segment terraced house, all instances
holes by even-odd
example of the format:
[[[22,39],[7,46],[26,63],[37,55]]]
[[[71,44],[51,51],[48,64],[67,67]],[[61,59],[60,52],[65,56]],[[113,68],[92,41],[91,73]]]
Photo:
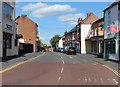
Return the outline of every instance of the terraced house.
[[[94,22],[93,23],[89,32],[86,38],[86,44],[88,45],[87,48],[88,49],[90,50],[87,50],[87,54],[88,53],[96,54],[102,57],[103,55],[104,48],[103,50],[104,46],[104,18],[102,18]]]
[[[15,20],[15,2],[0,2],[0,57],[3,57],[17,55],[18,53],[17,38],[17,25],[14,20]]]
[[[99,18],[92,13],[90,12],[88,12],[87,15],[88,16],[84,19],[80,18],[78,19],[78,23],[73,29],[68,32],[65,33],[65,43],[63,43],[67,46],[72,46],[76,48],[77,52],[81,53],[82,54],[86,54],[88,49],[87,48],[88,45],[86,44],[86,40],[85,40],[91,28],[92,23],[98,20]]]
[[[104,44],[104,58],[114,60],[118,60],[116,61],[120,60],[119,55],[119,38],[120,24],[120,0],[119,0],[116,2],[112,3],[109,7],[104,10],[105,23],[104,27],[105,29],[104,35],[105,33],[104,37],[105,41]]]

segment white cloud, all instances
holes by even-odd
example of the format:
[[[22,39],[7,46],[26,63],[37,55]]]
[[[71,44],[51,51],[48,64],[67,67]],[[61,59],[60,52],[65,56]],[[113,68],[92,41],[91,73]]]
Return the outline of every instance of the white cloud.
[[[48,6],[47,4],[41,3],[37,3],[35,4],[29,4],[21,8],[23,11],[33,11],[37,9],[38,8],[42,8]]]
[[[76,8],[73,8],[69,5],[64,5],[56,4],[52,5],[41,3],[37,3],[35,4],[29,4],[21,8],[23,11],[31,11],[30,15],[36,17],[37,18],[41,18],[52,15],[62,13],[76,11]]]
[[[62,23],[66,23],[74,25],[77,24],[78,17],[79,19],[80,17],[84,19],[85,18],[84,14],[80,13],[77,14],[73,14],[63,15],[58,18],[58,20]]]

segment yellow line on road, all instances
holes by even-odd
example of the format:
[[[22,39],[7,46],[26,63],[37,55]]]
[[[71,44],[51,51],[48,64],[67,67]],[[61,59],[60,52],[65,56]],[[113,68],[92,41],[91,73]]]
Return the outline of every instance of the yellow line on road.
[[[43,54],[37,56],[25,61],[17,63],[18,64],[14,64],[14,65],[9,67],[5,69],[0,71],[0,73],[3,73],[12,69],[18,66],[31,61],[36,59],[40,57],[41,56],[45,55],[45,51]]]
[[[119,77],[120,77],[120,73],[117,71],[108,66],[98,62],[93,60],[95,63],[99,64],[113,72],[113,73]]]

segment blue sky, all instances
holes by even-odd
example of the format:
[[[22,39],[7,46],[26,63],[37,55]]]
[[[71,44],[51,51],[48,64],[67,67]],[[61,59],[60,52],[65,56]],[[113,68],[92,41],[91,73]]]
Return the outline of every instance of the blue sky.
[[[70,30],[74,27],[77,22],[76,22],[79,17],[85,18],[87,12],[91,12],[95,14],[97,17],[102,18],[103,16],[103,10],[111,4],[111,2],[42,2],[44,3],[36,2],[20,2],[16,4],[16,17],[22,15],[22,14],[26,14],[30,19],[37,23],[39,27],[38,26],[38,31],[40,32],[39,36],[41,37],[42,42],[49,45],[49,41],[52,36],[57,35],[63,35],[65,31],[69,31]]]

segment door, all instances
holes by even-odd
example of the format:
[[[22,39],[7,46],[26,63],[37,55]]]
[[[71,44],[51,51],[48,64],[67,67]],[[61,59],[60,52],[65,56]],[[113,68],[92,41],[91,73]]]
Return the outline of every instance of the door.
[[[7,56],[6,55],[6,36],[4,32],[3,34],[3,57]]]
[[[109,43],[107,42],[105,42],[105,58],[108,59],[109,57]]]

